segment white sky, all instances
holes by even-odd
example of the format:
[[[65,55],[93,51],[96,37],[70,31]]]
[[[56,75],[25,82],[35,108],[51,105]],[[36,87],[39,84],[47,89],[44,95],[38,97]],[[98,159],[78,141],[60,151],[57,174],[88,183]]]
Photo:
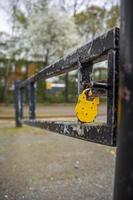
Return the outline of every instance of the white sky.
[[[11,2],[11,0],[0,0],[0,32],[3,31],[9,33],[11,33],[11,21],[9,17],[9,2]],[[108,2],[110,1],[104,0],[92,0],[92,3],[97,5],[101,5],[101,6],[106,2],[104,1]],[[119,1],[117,0],[110,0],[112,2],[114,2],[112,3]],[[54,0],[57,2],[58,2],[58,0]],[[87,0],[83,0],[85,1]],[[71,1],[72,3],[72,0]]]
[[[9,9],[9,3],[8,5],[9,0],[0,0],[0,33],[2,31],[6,31],[7,33],[11,31],[10,23],[9,14],[8,7]]]

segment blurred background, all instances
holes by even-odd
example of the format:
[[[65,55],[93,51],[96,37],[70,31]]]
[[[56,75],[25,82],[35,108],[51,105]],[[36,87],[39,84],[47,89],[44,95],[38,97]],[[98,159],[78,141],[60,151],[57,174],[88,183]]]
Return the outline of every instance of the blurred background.
[[[34,74],[43,68],[54,62],[76,48],[91,40],[115,26],[119,26],[119,3],[115,0],[102,1],[96,0],[97,1],[87,0],[10,0],[0,1],[0,76],[0,103],[4,103],[8,104],[13,103],[14,83],[16,79],[22,80]],[[61,76],[43,81],[37,83],[37,103],[48,103],[75,102],[75,97],[77,94],[77,71],[68,73]],[[107,64],[103,63],[95,69],[94,75],[97,80],[100,79],[105,78],[106,74]]]
[[[92,40],[115,26],[119,27],[120,13],[118,0],[41,0],[0,0],[0,200],[8,199],[11,200],[79,200],[112,200],[114,166],[115,164],[115,148],[100,145],[54,134],[44,130],[26,126],[19,128],[15,128],[14,115],[14,80],[23,80],[31,76],[82,45]],[[75,116],[74,111],[75,103],[77,100],[77,87],[78,79],[76,70],[69,73],[42,81],[38,81],[36,85],[37,111],[37,117],[53,120],[73,120]],[[93,76],[94,80],[107,80],[107,62],[102,62],[94,65]],[[105,118],[107,106],[105,98],[101,99],[99,109],[101,114],[98,119]],[[24,108],[24,116],[28,116],[28,91],[25,91]]]

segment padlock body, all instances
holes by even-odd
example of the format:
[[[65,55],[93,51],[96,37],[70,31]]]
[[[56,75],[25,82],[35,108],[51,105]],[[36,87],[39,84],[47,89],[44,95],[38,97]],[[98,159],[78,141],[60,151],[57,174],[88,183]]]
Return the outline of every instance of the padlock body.
[[[91,100],[88,100],[85,93],[84,94],[84,90],[79,96],[78,101],[75,108],[75,113],[79,121],[86,123],[89,123],[94,122],[98,112],[99,97],[93,97],[93,95],[90,97],[92,97]]]

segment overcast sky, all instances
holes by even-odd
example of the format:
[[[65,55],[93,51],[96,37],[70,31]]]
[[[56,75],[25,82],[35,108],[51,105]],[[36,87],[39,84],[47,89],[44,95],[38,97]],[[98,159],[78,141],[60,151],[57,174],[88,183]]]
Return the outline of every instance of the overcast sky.
[[[8,6],[9,8],[8,4],[9,0],[1,0],[0,3],[0,31],[6,31],[6,32],[10,31],[10,25],[9,27],[10,22],[9,15]]]
[[[11,23],[10,23],[11,21],[9,15],[10,17],[9,11],[10,13],[9,8],[9,3],[12,1],[10,0],[0,0],[0,32],[3,31],[8,32],[6,33],[11,33]],[[95,1],[93,0],[92,2],[98,5],[102,5],[101,6],[106,2],[104,1],[108,2],[110,1],[104,0],[95,0]],[[119,0],[109,0],[115,2]],[[53,1],[56,2],[58,2],[58,0]],[[73,0],[71,0],[72,3]],[[83,0],[85,1],[87,0]]]

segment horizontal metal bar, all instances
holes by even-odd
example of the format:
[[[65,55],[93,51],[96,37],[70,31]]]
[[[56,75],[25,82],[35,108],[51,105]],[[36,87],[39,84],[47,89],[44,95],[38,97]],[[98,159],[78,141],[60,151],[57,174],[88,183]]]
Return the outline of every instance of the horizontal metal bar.
[[[84,140],[89,141],[96,143],[99,143],[105,145],[114,146],[116,145],[115,140],[116,139],[112,137],[112,128],[104,123],[99,123],[94,125],[94,123],[92,124],[85,124],[79,125],[75,122],[57,121],[49,121],[31,120],[23,120],[23,123],[29,125],[45,129],[49,131],[55,132],[63,135],[72,137]]]
[[[109,85],[106,83],[99,82],[95,82],[93,85],[94,88],[107,89],[105,90],[109,89]]]
[[[119,28],[113,28],[113,29],[102,35],[103,36],[98,37],[91,42],[90,42],[79,48],[77,50],[63,58],[51,65],[46,67],[36,74],[28,79],[21,82],[20,87],[23,87],[32,82],[36,82],[37,80],[50,78],[50,77],[59,75],[78,68],[78,62],[84,63],[89,61],[93,61],[97,59],[101,56],[106,55],[108,50],[118,48],[119,44]]]
[[[104,81],[100,81],[98,82],[94,82],[92,86],[90,86],[86,84],[86,87],[84,88],[88,88],[91,87],[93,91],[93,94],[97,96],[105,95],[103,96],[107,95],[107,90],[110,89],[110,85],[106,84],[108,83]]]

